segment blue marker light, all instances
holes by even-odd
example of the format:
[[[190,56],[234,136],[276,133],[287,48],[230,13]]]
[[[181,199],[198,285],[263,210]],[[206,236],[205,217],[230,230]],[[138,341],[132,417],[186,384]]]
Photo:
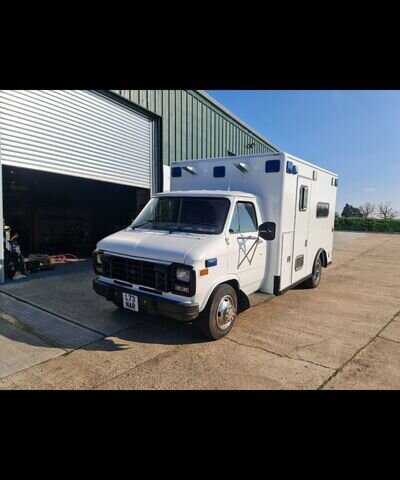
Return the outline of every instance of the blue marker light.
[[[213,259],[209,259],[205,261],[205,267],[207,268],[212,267],[217,265],[217,258],[211,258]]]

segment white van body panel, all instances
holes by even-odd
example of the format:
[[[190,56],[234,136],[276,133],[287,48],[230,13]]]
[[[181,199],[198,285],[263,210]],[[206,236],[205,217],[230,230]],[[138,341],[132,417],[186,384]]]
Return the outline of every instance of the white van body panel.
[[[276,236],[274,240],[266,242],[265,275],[259,290],[265,293],[278,293],[311,274],[316,254],[321,249],[326,252],[328,264],[332,261],[333,232],[336,202],[337,184],[337,175],[327,170],[284,152],[279,153],[252,155],[175,162],[171,164],[171,192],[175,190],[180,191],[195,189],[203,190],[203,194],[212,190],[238,191],[255,196],[260,214],[260,222],[274,222],[276,226]],[[298,212],[298,183],[300,178],[310,182],[309,189],[308,204],[306,213],[308,222],[306,227],[298,222],[304,212]],[[317,205],[321,202],[329,204],[329,217],[316,218]],[[280,160],[280,171],[266,173],[266,161]],[[305,261],[301,269],[295,270],[295,259],[306,252]],[[225,166],[225,177],[213,177],[214,167]],[[297,169],[297,174],[286,173],[287,162],[291,162]],[[174,166],[182,169],[180,177],[174,177],[172,173]],[[290,256],[286,251],[291,248],[288,243],[291,236],[293,243]],[[302,233],[296,231],[296,216],[298,226],[301,226]],[[279,288],[277,292],[275,276],[279,278]],[[284,239],[286,239],[285,252],[283,252]],[[288,272],[287,262],[291,270]]]
[[[170,175],[170,191],[154,195],[156,196],[223,197],[229,199],[230,206],[223,231],[219,234],[199,234],[187,232],[173,232],[129,227],[98,242],[97,248],[105,253],[167,264],[178,263],[190,266],[195,270],[196,282],[196,293],[191,298],[169,292],[162,292],[162,297],[180,302],[198,304],[200,312],[204,309],[211,294],[220,283],[231,282],[248,295],[256,291],[277,294],[310,276],[317,253],[323,251],[326,255],[326,263],[331,263],[337,184],[337,175],[286,153],[278,153],[182,161],[171,164]],[[229,229],[238,202],[253,205],[258,225],[254,232],[234,233]],[[265,240],[258,236],[258,226],[265,222],[273,222],[275,226],[275,239]],[[317,204],[329,204],[328,216],[317,217]],[[300,194],[307,188],[306,209],[299,209]],[[211,259],[216,263],[205,274],[206,262]],[[114,282],[111,278],[99,277],[106,283]],[[215,167],[219,167],[219,175],[215,176]],[[296,172],[289,173],[294,164]],[[274,164],[272,171],[268,170]]]

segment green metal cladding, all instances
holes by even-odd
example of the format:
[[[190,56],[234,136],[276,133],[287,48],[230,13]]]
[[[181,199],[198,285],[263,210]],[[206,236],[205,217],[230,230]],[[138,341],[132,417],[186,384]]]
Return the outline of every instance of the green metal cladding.
[[[277,148],[265,139],[220,108],[199,91],[191,90],[112,90],[134,103],[162,117],[163,164],[169,164],[173,161],[192,159],[228,156],[228,152],[239,155],[258,153],[278,152]]]

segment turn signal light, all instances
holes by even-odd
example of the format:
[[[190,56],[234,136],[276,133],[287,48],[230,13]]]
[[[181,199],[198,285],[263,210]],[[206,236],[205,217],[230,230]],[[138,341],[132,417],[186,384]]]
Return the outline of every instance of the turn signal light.
[[[208,275],[208,268],[206,268],[201,270],[200,271],[200,276]]]
[[[176,283],[174,287],[175,291],[180,292],[187,293],[188,295],[189,291],[189,287],[178,285]]]

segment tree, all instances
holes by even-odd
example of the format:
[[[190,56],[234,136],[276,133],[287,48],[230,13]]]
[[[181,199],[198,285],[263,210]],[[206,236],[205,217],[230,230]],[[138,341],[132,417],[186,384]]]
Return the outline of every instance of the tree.
[[[362,217],[362,214],[359,208],[354,207],[346,203],[346,204],[342,212],[342,217]]]
[[[382,219],[391,219],[396,218],[397,214],[391,206],[391,202],[382,202],[378,204],[379,212],[379,214]]]
[[[362,217],[366,218],[370,216],[375,210],[375,205],[369,202],[366,202],[358,207],[362,215]]]

